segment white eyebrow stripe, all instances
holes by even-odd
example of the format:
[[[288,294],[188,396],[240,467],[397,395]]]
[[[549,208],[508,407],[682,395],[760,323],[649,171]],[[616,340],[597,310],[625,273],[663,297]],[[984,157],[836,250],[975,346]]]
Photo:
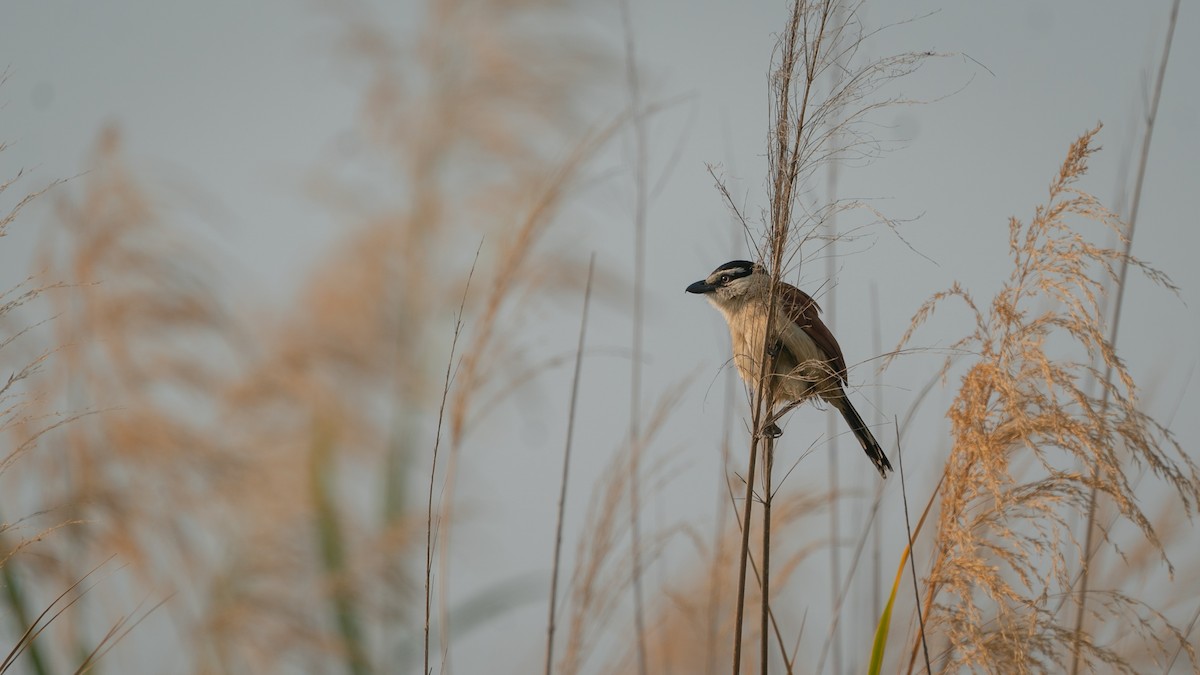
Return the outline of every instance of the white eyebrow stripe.
[[[720,269],[716,271],[709,276],[710,283],[714,281],[719,280],[721,276],[728,275],[734,278],[738,278],[750,275],[750,271],[743,267],[738,267],[736,268],[730,268]]]

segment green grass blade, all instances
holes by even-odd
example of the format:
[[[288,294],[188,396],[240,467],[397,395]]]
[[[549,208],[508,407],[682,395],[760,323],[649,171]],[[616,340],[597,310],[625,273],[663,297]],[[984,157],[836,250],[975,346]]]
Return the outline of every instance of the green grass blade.
[[[893,605],[904,573],[904,568],[911,550],[909,546],[906,546],[899,562],[895,579],[886,605],[880,617],[875,634],[868,673],[872,675],[878,675],[881,670],[890,624]],[[929,498],[916,527],[913,531],[911,536],[914,541],[919,535],[926,521],[927,517],[945,479],[945,473],[943,473]]]
[[[335,467],[332,460],[333,443],[329,434],[323,429],[314,429],[314,440],[310,459],[312,463],[311,470],[317,552],[326,575],[331,579],[339,579],[345,572],[345,546],[332,483]],[[357,604],[353,591],[339,585],[332,590],[330,599],[333,619],[341,638],[345,651],[347,672],[351,675],[366,675],[369,670]]]
[[[900,561],[895,579],[888,600],[879,620],[875,633],[868,674],[873,675],[878,675],[881,670],[889,631],[893,605],[903,576],[904,568],[909,552],[908,546],[906,547]]]
[[[28,614],[21,581],[13,570],[11,564],[0,566],[0,574],[2,574],[6,592],[5,598],[19,627],[33,626]],[[30,672],[40,675],[48,675],[49,671],[37,642],[31,639],[25,647],[25,653],[28,657]],[[14,647],[14,651],[18,648]]]

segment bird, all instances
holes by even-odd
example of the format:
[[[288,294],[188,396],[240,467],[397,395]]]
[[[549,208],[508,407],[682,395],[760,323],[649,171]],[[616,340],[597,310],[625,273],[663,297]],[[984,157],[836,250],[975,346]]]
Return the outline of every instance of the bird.
[[[782,434],[775,422],[793,408],[815,395],[839,411],[872,462],[885,479],[892,467],[881,447],[847,396],[844,388],[847,370],[843,354],[835,338],[819,317],[820,308],[809,295],[792,285],[780,281],[776,290],[776,306],[770,334],[771,343],[767,343],[768,306],[771,276],[763,265],[744,260],[735,260],[719,266],[705,278],[688,285],[686,292],[705,296],[724,317],[730,330],[734,363],[743,381],[752,386],[757,384],[760,372],[759,363],[765,345],[776,377],[771,406],[782,406],[766,421],[761,434],[774,438]]]

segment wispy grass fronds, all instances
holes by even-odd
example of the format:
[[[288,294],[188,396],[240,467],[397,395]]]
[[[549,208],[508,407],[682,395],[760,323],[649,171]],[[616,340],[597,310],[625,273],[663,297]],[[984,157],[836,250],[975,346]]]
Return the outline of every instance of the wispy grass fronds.
[[[33,382],[58,350],[53,346],[28,347],[37,332],[45,327],[47,319],[35,320],[21,314],[22,307],[35,303],[45,294],[62,288],[61,284],[44,282],[35,276],[31,276],[0,292],[0,371],[7,374],[0,378],[0,494],[22,487],[14,472],[8,473],[48,434],[77,419],[80,415],[44,408],[44,401]],[[39,675],[50,672],[52,662],[37,639],[66,607],[57,607],[62,595],[32,620],[37,594],[36,575],[18,566],[16,557],[55,531],[80,522],[60,514],[49,524],[39,524],[47,515],[45,511],[20,499],[0,499],[0,583],[4,590],[1,602],[14,620],[12,628],[24,630],[0,666],[0,672],[7,672],[21,655],[26,655],[30,671]],[[5,209],[6,194],[26,175],[22,169],[0,182],[0,238],[4,237],[23,209],[63,181],[54,181],[42,189],[26,193]],[[36,532],[27,536],[21,531],[26,524],[35,524]],[[14,522],[6,521],[3,516],[13,512],[23,514]],[[0,86],[4,85],[8,74],[0,71]],[[0,155],[9,146],[0,140]]]
[[[305,670],[391,670],[420,662],[418,536],[427,523],[453,523],[454,490],[447,486],[442,509],[417,520],[412,493],[432,436],[440,364],[452,308],[460,305],[472,250],[461,242],[486,242],[478,263],[488,291],[466,301],[463,342],[476,352],[449,393],[447,416],[457,446],[498,401],[513,397],[528,374],[522,309],[579,284],[580,257],[546,253],[587,158],[613,131],[585,134],[576,97],[601,67],[560,2],[430,0],[412,36],[398,38],[367,14],[340,14],[343,43],[364,83],[359,124],[345,135],[310,186],[337,213],[339,238],[313,266],[283,303],[231,283],[218,256],[201,250],[175,221],[171,197],[133,171],[114,131],[103,133],[91,169],[57,205],[57,239],[46,243],[44,264],[72,287],[54,295],[54,341],[71,344],[37,382],[41,406],[12,419],[33,424],[63,405],[105,413],[39,440],[45,461],[19,465],[22,484],[43,484],[30,511],[61,506],[63,518],[88,521],[70,545],[43,547],[45,561],[27,587],[44,593],[90,557],[114,553],[130,565],[126,584],[155,598],[180,590],[166,608],[184,658],[204,672],[271,672],[301,664]],[[445,602],[448,581],[443,568],[434,602]],[[429,533],[431,546],[449,542],[446,528]],[[447,611],[440,611],[441,637],[449,639]],[[451,474],[439,464],[429,482]]]
[[[604,643],[605,633],[638,571],[634,570],[627,546],[631,535],[629,514],[630,464],[636,460],[645,468],[640,477],[651,490],[668,479],[666,462],[645,463],[645,456],[634,459],[632,455],[646,452],[678,400],[680,389],[676,388],[663,395],[646,417],[641,436],[635,444],[624,444],[595,481],[586,518],[581,528],[567,600],[566,642],[554,670],[561,675],[577,675],[582,672],[599,645]],[[616,643],[615,652],[621,656],[603,660],[616,672],[628,672],[637,667],[628,660],[636,657],[636,648],[625,637]],[[642,564],[649,565],[660,555],[671,533],[667,531],[644,536]],[[648,666],[654,673],[657,665],[650,659]],[[647,646],[653,645],[656,640],[648,639]]]
[[[61,284],[40,282],[36,276],[30,276],[0,292],[0,371],[7,375],[0,379],[0,437],[9,439],[0,455],[0,475],[36,443],[42,435],[68,420],[67,416],[56,413],[38,413],[33,410],[31,396],[35,395],[26,384],[46,363],[55,349],[42,347],[30,352],[21,344],[22,338],[30,338],[35,330],[42,327],[42,322],[30,322],[18,314],[21,308],[34,302],[46,292],[62,288]],[[4,237],[23,209],[61,182],[56,181],[41,189],[24,194],[7,210],[0,210],[0,237]],[[6,199],[4,195],[26,175],[19,169],[16,174],[0,182],[0,200]],[[0,87],[7,78],[7,70],[0,73]],[[8,147],[0,140],[0,155]],[[0,560],[0,566],[8,558],[5,554]]]
[[[49,672],[47,666],[49,662],[40,655],[36,640],[62,615],[96,587],[99,581],[93,581],[85,586],[85,582],[109,560],[107,560],[89,570],[65,588],[31,621],[23,621],[24,631],[16,642],[0,665],[0,673],[6,673],[24,653],[29,652],[31,665],[37,674]],[[99,649],[109,642],[110,638],[106,638],[96,647]]]
[[[469,437],[499,401],[511,400],[533,371],[543,372],[547,360],[530,358],[524,342],[530,335],[523,311],[561,290],[578,288],[586,261],[569,249],[551,251],[552,229],[593,152],[613,131],[585,132],[576,95],[603,70],[599,50],[559,15],[569,9],[555,0],[529,2],[432,0],[422,5],[427,22],[398,37],[362,5],[349,12],[342,4],[335,11],[343,29],[341,44],[366,82],[350,170],[323,169],[312,184],[337,210],[358,221],[344,248],[312,283],[317,331],[330,334],[330,346],[342,348],[364,372],[378,372],[383,363],[394,386],[388,397],[398,454],[423,457],[427,448],[412,445],[413,430],[424,426],[419,414],[438,393],[426,364],[442,359],[448,309],[459,305],[469,261],[461,242],[483,240],[474,293],[466,299],[466,326],[445,408],[446,443],[430,478],[436,485],[437,567],[433,610],[443,653],[448,653],[451,535],[456,518],[459,459],[470,448]]]
[[[668,581],[648,618],[648,661],[657,673],[693,674],[727,669],[733,652],[727,639],[735,624],[736,587],[728,581],[736,577],[740,563],[739,546],[742,534],[739,522],[733,522],[723,529],[717,542],[706,542],[698,532],[683,529],[690,555],[705,564],[687,567],[688,573]],[[809,587],[810,579],[804,574],[806,562],[810,562],[830,545],[819,525],[834,496],[822,491],[783,494],[777,497],[772,511],[775,536],[772,548],[772,599],[787,600]],[[769,630],[772,671],[807,673],[806,654],[797,652],[804,619],[803,609],[790,602],[768,605],[773,616]],[[744,634],[742,669],[750,671],[758,668],[760,655],[758,623],[752,622]],[[761,573],[761,561],[755,551],[748,564],[752,582]],[[751,595],[746,609],[748,614],[757,617],[762,608],[757,595]],[[761,541],[761,520],[752,523],[751,541]],[[716,644],[709,644],[709,622],[715,623]],[[724,582],[714,587],[711,580],[715,574]],[[605,672],[623,672],[615,664]]]
[[[978,302],[958,284],[934,296],[919,309],[900,344],[904,345],[945,299],[960,299],[974,318],[975,331],[951,346],[974,354],[949,412],[954,445],[946,464],[935,550],[924,599],[928,630],[948,643],[935,668],[977,668],[997,672],[1058,672],[1069,665],[1074,627],[1057,610],[1057,599],[1072,592],[1072,575],[1082,553],[1073,524],[1087,512],[1089,490],[1094,490],[1157,551],[1170,571],[1159,535],[1134,491],[1133,475],[1146,468],[1186,513],[1195,513],[1200,499],[1200,481],[1195,464],[1166,428],[1140,410],[1134,379],[1109,342],[1100,302],[1107,281],[1116,279],[1117,267],[1125,262],[1168,290],[1176,290],[1164,273],[1121,251],[1094,243],[1100,237],[1124,232],[1116,215],[1075,185],[1086,171],[1098,126],[1073,143],[1060,170],[1051,182],[1046,204],[1038,207],[1027,224],[1011,218],[1009,247],[1014,265],[1010,277],[988,305]],[[1121,622],[1148,648],[1164,653],[1183,637],[1142,602],[1120,592],[1095,590],[1090,604],[1099,620]],[[1085,668],[1135,672],[1114,647],[1083,635],[1080,650]],[[1106,383],[1091,362],[1112,368],[1116,378]],[[1087,390],[1093,380],[1105,387],[1101,397]]]
[[[44,194],[63,182],[62,180],[56,180],[40,189],[25,193],[10,207],[5,210],[0,210],[0,237],[6,236],[9,225],[15,222],[21,211]],[[4,198],[5,193],[25,177],[26,173],[23,169],[18,169],[16,174],[0,180],[0,199]],[[7,78],[7,71],[0,72],[0,86],[3,86]],[[0,139],[0,155],[10,146]]]
[[[220,413],[213,394],[227,388],[241,349],[229,310],[209,282],[213,275],[201,256],[177,232],[163,226],[163,213],[125,165],[117,132],[111,129],[101,136],[91,173],[80,180],[78,194],[65,194],[55,203],[63,240],[45,247],[46,268],[70,287],[51,296],[59,317],[50,325],[61,348],[52,371],[39,384],[49,410],[62,405],[105,412],[69,426],[42,455],[43,500],[68,506],[72,512],[92,523],[80,536],[110,553],[120,553],[125,564],[155,566],[141,538],[149,536],[180,545],[177,571],[205,558],[189,548],[199,543],[177,520],[192,505],[205,504],[222,484],[222,478],[243,461],[222,435],[204,432],[206,425]]]
[[[135,629],[140,624],[162,607],[170,600],[170,595],[139,614],[137,613],[141,605],[131,614],[118,617],[92,650],[88,653],[74,672],[77,675],[89,672],[96,668],[100,660]]]

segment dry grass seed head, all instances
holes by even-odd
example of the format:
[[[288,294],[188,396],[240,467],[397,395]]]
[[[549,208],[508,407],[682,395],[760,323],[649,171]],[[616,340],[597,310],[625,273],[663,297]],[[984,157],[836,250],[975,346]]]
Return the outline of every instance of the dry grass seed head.
[[[653,491],[673,475],[666,460],[647,461],[648,450],[678,401],[684,388],[677,386],[660,397],[650,412],[639,438],[621,447],[595,482],[586,518],[579,537],[568,597],[566,643],[555,669],[564,675],[576,675],[582,671],[599,644],[608,637],[604,634],[632,581],[634,573],[645,574],[645,570],[634,571],[625,540],[630,532],[629,505],[630,467],[635,464],[640,467],[639,480],[644,490]],[[669,528],[658,532],[642,532],[642,565],[646,569],[659,557],[674,532]],[[631,657],[629,645],[623,643],[618,651],[625,650],[621,658],[606,659],[605,663],[612,667]]]
[[[1088,490],[1095,487],[1161,556],[1163,547],[1130,482],[1131,471],[1144,466],[1168,486],[1185,510],[1194,513],[1200,492],[1196,466],[1165,429],[1139,410],[1132,378],[1108,342],[1099,299],[1123,253],[1092,244],[1089,237],[1073,229],[1076,222],[1096,222],[1120,234],[1120,222],[1094,198],[1073,186],[1085,171],[1097,128],[1084,134],[1072,146],[1049,191],[1049,199],[1028,224],[1010,221],[1010,249],[1014,263],[1012,275],[984,313],[958,285],[935,296],[917,312],[902,345],[942,300],[955,296],[965,301],[976,317],[976,332],[954,345],[975,354],[948,413],[955,443],[947,464],[934,564],[929,576],[929,629],[949,639],[945,667],[1045,673],[1065,666],[1074,626],[1066,626],[1049,599],[1072,591],[1071,572],[1082,548],[1072,533],[1076,517],[1086,512]],[[1154,631],[1169,630],[1159,614],[1147,616],[1140,605],[1119,594],[1113,594],[1095,611],[1108,619],[1142,618],[1133,626],[1147,643],[1157,642]],[[1127,672],[1133,671],[1114,649],[1084,639],[1085,660]],[[1118,377],[1103,398],[1087,392],[1088,383],[1098,379],[1086,357],[1112,366]],[[1129,262],[1172,289],[1164,274],[1133,258]],[[1084,358],[1054,360],[1049,353],[1069,345]],[[1033,469],[1015,469],[1016,458],[1033,457]]]

